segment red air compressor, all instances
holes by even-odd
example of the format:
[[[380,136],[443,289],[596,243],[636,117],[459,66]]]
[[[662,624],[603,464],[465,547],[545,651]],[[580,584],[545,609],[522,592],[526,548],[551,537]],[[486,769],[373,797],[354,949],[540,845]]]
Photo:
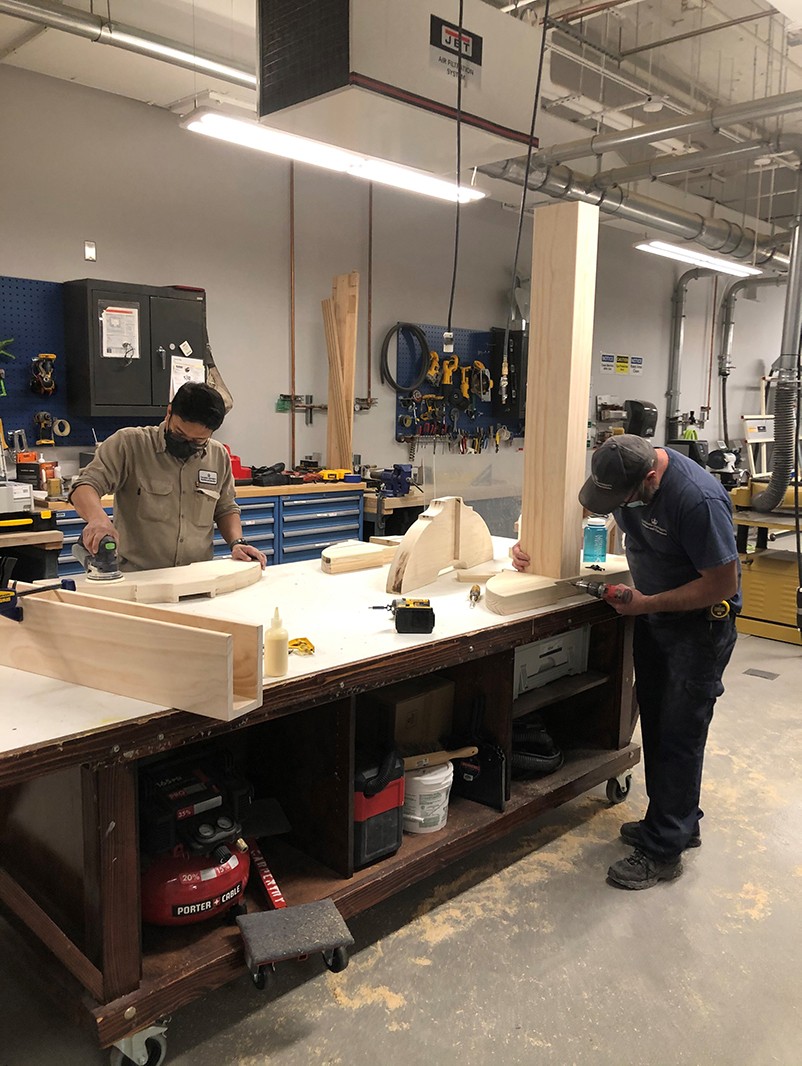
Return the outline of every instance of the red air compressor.
[[[233,761],[227,752],[193,759],[169,760],[144,768],[140,774],[140,835],[142,847],[142,912],[144,921],[158,925],[183,925],[211,918],[235,907],[238,913],[245,913],[242,903],[250,869],[250,857],[242,837],[242,818],[251,804],[253,792],[251,785],[233,771]]]

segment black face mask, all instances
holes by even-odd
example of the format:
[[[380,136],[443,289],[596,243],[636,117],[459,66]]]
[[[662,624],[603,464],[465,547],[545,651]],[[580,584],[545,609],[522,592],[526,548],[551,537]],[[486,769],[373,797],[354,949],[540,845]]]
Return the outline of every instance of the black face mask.
[[[166,449],[169,454],[180,460],[188,460],[203,450],[191,442],[174,434],[169,429],[165,429],[165,437]]]

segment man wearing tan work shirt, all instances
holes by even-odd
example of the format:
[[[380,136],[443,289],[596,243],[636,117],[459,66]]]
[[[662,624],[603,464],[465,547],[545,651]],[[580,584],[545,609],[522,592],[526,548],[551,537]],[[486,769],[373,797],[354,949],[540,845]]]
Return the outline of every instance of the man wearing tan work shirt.
[[[105,536],[116,541],[121,569],[128,572],[179,566],[212,558],[214,523],[231,549],[232,558],[239,561],[258,560],[263,568],[267,557],[243,538],[239,509],[235,501],[235,487],[228,452],[210,436],[221,425],[226,412],[219,392],[202,383],[183,384],[168,406],[165,421],[158,426],[122,428],[98,446],[94,459],[78,474],[70,494],[70,501],[86,524],[83,534],[84,544],[93,555]],[[114,493],[114,521],[104,512],[100,497]]]

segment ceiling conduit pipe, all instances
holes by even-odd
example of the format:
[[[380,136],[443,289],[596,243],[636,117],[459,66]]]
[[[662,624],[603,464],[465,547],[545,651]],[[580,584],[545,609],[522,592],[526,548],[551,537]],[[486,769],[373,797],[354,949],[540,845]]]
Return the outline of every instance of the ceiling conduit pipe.
[[[802,109],[802,89],[753,101],[725,106],[687,116],[680,116],[660,122],[633,127],[629,130],[598,134],[589,139],[554,146],[534,155],[533,162],[538,165],[557,163],[618,150],[623,147],[670,138],[682,138],[699,133],[718,133],[724,126],[758,121]]]
[[[744,290],[771,285],[776,286],[786,284],[787,275],[744,278],[737,280],[728,289],[722,301],[721,349],[718,362],[718,374],[721,381],[722,422],[723,435],[726,445],[730,447],[727,400],[727,382],[733,366],[731,361],[734,331],[734,312],[736,299]]]
[[[254,72],[234,65],[224,59],[192,50],[182,43],[158,36],[97,15],[65,6],[52,0],[0,0],[0,13],[75,35],[96,43],[111,45],[254,90],[257,82]]]
[[[666,395],[666,439],[678,435],[671,432],[671,423],[677,421],[679,410],[681,358],[684,336],[684,325],[686,314],[687,285],[693,280],[714,276],[715,272],[702,268],[693,268],[680,276],[675,285],[672,297],[672,314],[668,380]]]
[[[743,160],[755,156],[777,153],[783,150],[779,141],[762,140],[741,143],[725,148],[718,148],[690,153],[660,156],[628,166],[600,172],[593,177],[593,185],[600,188],[625,184],[645,179],[653,180],[663,177],[674,176],[705,167],[734,160]]]
[[[802,180],[797,187],[790,260],[781,345],[781,354],[772,367],[772,373],[777,373],[774,413],[774,446],[771,477],[767,488],[751,500],[752,509],[765,513],[777,507],[783,500],[796,464],[797,443],[795,414],[797,385],[796,377],[798,356],[802,334]]]
[[[598,206],[601,211],[648,228],[652,227],[681,240],[695,242],[719,254],[742,260],[755,259],[757,266],[788,270],[789,256],[779,251],[771,238],[759,236],[755,231],[724,219],[706,218],[699,214],[640,195],[616,186],[610,189],[596,189],[590,177],[576,173],[566,166],[533,166],[529,169],[528,188],[558,199],[577,200]],[[506,161],[480,166],[478,170],[489,177],[523,185],[526,169],[524,159],[511,159]]]

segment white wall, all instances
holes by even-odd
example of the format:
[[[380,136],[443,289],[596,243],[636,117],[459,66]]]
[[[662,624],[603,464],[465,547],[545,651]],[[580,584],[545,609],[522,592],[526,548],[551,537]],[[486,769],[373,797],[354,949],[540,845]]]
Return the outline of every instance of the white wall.
[[[153,284],[186,283],[206,288],[210,338],[218,364],[236,400],[221,435],[248,464],[290,461],[290,415],[274,413],[276,396],[290,391],[290,164],[182,131],[174,115],[130,100],[12,68],[0,67],[0,204],[0,274],[56,281],[87,276]],[[379,346],[386,329],[397,321],[446,322],[453,250],[454,206],[376,187],[374,192],[373,391],[379,406],[355,416],[354,450],[378,466],[405,461],[407,448],[394,442],[395,395],[378,381]],[[325,402],[327,365],[320,307],[335,274],[359,269],[362,279],[356,393],[364,396],[367,388],[367,296],[368,190],[364,183],[298,166],[295,180],[296,390]],[[652,401],[664,417],[672,288],[682,268],[633,250],[635,235],[603,224],[600,241],[592,394],[604,393]],[[517,217],[492,200],[463,208],[459,273],[453,325],[481,329],[504,323]],[[755,368],[778,349],[782,291],[763,294],[758,308],[740,299],[731,394],[732,420],[754,405]],[[464,490],[466,496],[513,495],[523,472],[517,445],[475,457],[426,452],[427,478],[439,492]],[[690,292],[683,374],[683,409],[700,407],[706,395],[706,282]],[[605,377],[598,372],[601,351],[645,356],[642,377]],[[325,414],[316,414],[311,429],[296,418],[296,456],[325,449]],[[527,223],[519,264],[527,273],[531,254],[531,224]],[[97,241],[98,262],[83,261],[83,240]],[[516,202],[520,190],[511,187],[510,202]]]
[[[173,114],[129,100],[14,69],[0,67],[0,134],[4,164],[0,171],[0,199],[3,204],[0,274],[58,281],[87,276],[155,284],[186,283],[206,288],[210,339],[217,362],[236,400],[222,435],[246,462],[290,461],[290,415],[274,413],[276,396],[290,391],[290,260],[289,163],[184,132]],[[397,320],[446,321],[453,249],[454,206],[377,188],[374,194],[373,387],[379,406],[356,417],[354,447],[365,459],[387,464],[404,457],[393,441],[394,395],[378,382],[378,349],[385,330]],[[330,293],[332,275],[358,269],[362,279],[356,395],[366,395],[368,185],[312,168],[297,167],[295,188],[296,390],[326,400],[326,353],[319,302]],[[507,271],[513,248],[515,217],[490,201],[462,209],[460,268],[453,324],[481,329],[502,321]],[[316,414],[311,430],[297,418],[297,455],[325,448],[325,415]],[[83,240],[97,241],[98,262],[90,265],[83,261]]]

